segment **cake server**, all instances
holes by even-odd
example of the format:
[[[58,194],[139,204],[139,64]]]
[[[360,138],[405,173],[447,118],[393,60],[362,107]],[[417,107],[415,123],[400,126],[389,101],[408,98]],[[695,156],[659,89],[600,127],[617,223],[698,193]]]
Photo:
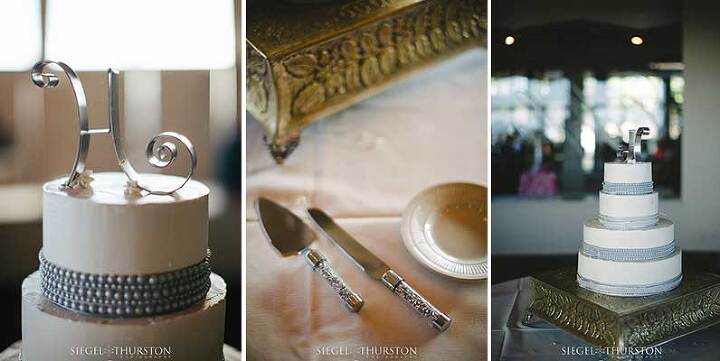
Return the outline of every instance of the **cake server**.
[[[306,260],[314,272],[319,273],[335,291],[348,309],[352,312],[357,312],[362,308],[364,301],[357,293],[352,290],[332,267],[327,260],[320,252],[309,247],[316,238],[315,233],[300,218],[284,207],[266,198],[260,197],[255,204],[256,208],[264,234],[274,248],[284,257],[302,255]]]
[[[423,317],[431,322],[433,327],[440,331],[444,331],[451,325],[451,318],[439,310],[413,288],[397,273],[391,269],[381,260],[369,251],[338,225],[329,216],[319,209],[308,209],[310,216],[329,238],[345,252],[356,264],[360,268],[374,279],[380,281],[389,289]]]

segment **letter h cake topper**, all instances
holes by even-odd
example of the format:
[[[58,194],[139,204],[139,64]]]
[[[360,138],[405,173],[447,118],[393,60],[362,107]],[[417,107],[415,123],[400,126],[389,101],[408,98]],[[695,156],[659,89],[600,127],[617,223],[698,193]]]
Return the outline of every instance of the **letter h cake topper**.
[[[648,127],[640,127],[636,130],[630,130],[629,133],[628,144],[621,144],[617,153],[618,161],[629,163],[634,163],[640,161],[642,153],[641,143],[643,135],[649,135],[650,131]]]
[[[191,165],[183,181],[177,185],[161,189],[157,189],[142,181],[140,177],[126,156],[119,121],[118,72],[109,68],[107,72],[108,90],[108,128],[90,129],[88,120],[87,103],[84,90],[80,80],[74,70],[64,63],[45,60],[37,63],[33,66],[31,75],[33,83],[41,88],[55,88],[59,83],[59,76],[45,70],[50,65],[56,65],[66,74],[75,97],[79,126],[79,136],[78,147],[73,166],[67,180],[62,187],[70,187],[80,176],[84,172],[90,143],[91,135],[110,134],[113,139],[113,145],[119,166],[133,184],[142,190],[154,195],[169,195],[181,188],[190,180],[197,164],[197,157],[193,146],[189,139],[183,135],[175,132],[163,132],[156,135],[149,140],[146,149],[146,158],[153,167],[162,168],[170,166],[178,156],[178,143],[184,147],[190,157]]]

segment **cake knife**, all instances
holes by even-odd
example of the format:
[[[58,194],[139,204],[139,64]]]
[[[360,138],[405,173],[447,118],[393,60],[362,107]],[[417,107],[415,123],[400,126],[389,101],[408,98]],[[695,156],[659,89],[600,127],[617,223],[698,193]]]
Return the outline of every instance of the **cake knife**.
[[[391,269],[381,260],[369,251],[338,225],[326,214],[321,209],[307,209],[311,217],[318,226],[323,230],[324,234],[343,250],[356,264],[360,268],[374,279],[380,281],[396,295],[400,297],[403,301],[426,319],[430,321],[433,327],[439,331],[445,331],[451,324],[452,319],[439,310],[413,288],[397,273]]]
[[[352,312],[357,312],[362,308],[364,301],[357,293],[352,290],[332,267],[327,260],[320,252],[309,247],[316,237],[312,229],[293,213],[284,207],[264,197],[260,197],[255,204],[256,208],[264,234],[273,247],[284,257],[292,256],[300,254],[304,257],[314,272],[319,273],[335,291],[346,307]]]

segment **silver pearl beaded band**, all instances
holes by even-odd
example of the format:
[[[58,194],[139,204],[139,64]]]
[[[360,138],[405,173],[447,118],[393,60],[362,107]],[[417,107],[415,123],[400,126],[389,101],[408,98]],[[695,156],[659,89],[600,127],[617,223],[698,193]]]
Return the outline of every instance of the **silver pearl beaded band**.
[[[60,306],[73,311],[105,317],[121,318],[144,317],[164,314],[184,309],[204,299],[210,287],[210,274],[209,255],[201,262],[186,268],[170,272],[146,275],[103,275],[79,272],[64,268],[49,262],[40,251],[39,257],[40,261],[41,285],[43,294],[47,299]]]

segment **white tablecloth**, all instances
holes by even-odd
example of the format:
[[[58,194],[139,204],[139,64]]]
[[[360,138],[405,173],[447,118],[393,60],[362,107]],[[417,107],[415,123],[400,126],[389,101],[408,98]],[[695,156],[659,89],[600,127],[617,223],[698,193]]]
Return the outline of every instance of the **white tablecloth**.
[[[262,129],[251,119],[247,124],[248,203],[247,248],[247,360],[379,360],[358,353],[364,347],[398,346],[417,353],[414,358],[401,357],[394,359],[431,360],[484,360],[486,354],[487,282],[465,283],[440,276],[419,264],[404,248],[399,229],[401,212],[412,197],[427,187],[445,182],[464,181],[485,185],[487,181],[486,59],[484,50],[473,50],[398,85],[362,103],[313,125],[303,133],[300,145],[283,166],[276,166],[262,143]],[[259,226],[252,203],[261,194],[286,205],[305,218],[304,209],[310,206],[323,208],[370,250],[379,255],[412,285],[453,318],[453,324],[445,333],[438,333],[380,284],[360,271],[326,239],[321,238],[314,244],[365,300],[365,307],[357,314],[349,313],[319,276],[311,273],[301,257],[281,258],[266,241]],[[344,352],[350,355],[332,355]]]

